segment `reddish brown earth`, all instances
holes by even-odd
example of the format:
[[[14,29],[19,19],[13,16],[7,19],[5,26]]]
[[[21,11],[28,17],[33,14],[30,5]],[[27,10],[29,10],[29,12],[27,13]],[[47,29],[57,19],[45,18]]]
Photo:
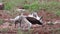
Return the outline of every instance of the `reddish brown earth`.
[[[47,25],[46,24],[41,26],[37,26],[35,25],[35,26],[32,26],[32,28],[33,29],[31,34],[36,34],[38,32],[38,34],[52,34],[53,31],[55,32],[55,34],[56,34],[56,31],[53,30],[50,30],[50,29],[56,29],[56,28],[60,28],[60,24],[55,24],[55,25]],[[42,10],[42,11],[40,11],[38,13],[39,16],[43,16],[43,21],[44,23],[49,21],[56,21],[56,20],[60,20],[60,17],[55,15],[55,14],[51,13]],[[0,17],[1,19],[5,19],[8,18],[8,19],[11,18],[11,15],[10,15],[0,10]],[[3,24],[3,25],[0,26],[0,28],[9,27],[10,29],[13,29],[14,27],[13,23],[12,26],[7,25],[10,23],[7,23],[7,24],[5,23],[6,25]],[[28,15],[28,13],[26,12],[25,15]],[[15,30],[12,30],[11,32],[13,31],[14,32]],[[10,30],[9,30],[10,31]],[[27,31],[26,32],[27,32]]]
[[[44,10],[42,10],[38,12],[39,17],[40,16],[43,16],[43,20],[44,22],[53,21],[60,20],[60,17],[52,12],[48,12]]]

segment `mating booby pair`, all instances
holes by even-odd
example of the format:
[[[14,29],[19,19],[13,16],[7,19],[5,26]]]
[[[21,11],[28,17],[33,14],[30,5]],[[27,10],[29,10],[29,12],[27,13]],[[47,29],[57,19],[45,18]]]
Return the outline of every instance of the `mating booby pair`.
[[[36,12],[34,12],[33,15],[28,16],[30,15],[26,16],[24,16],[22,12],[21,16],[22,14],[31,24],[37,24],[42,25],[42,21],[41,23],[40,21],[42,17],[40,19],[38,16]],[[17,22],[20,17],[20,16],[19,16],[18,15],[15,19]]]
[[[12,20],[15,22],[15,27],[17,23],[18,24],[19,22],[21,29],[23,24],[24,26],[23,25],[24,28],[22,29],[25,29],[25,25],[29,26],[28,27],[27,29],[29,29],[32,25],[33,24],[37,24],[42,25],[42,22],[40,22],[41,18],[38,17],[37,13],[33,13],[33,15],[32,16],[34,17],[29,16],[27,16],[23,15],[23,12],[21,13],[21,15],[14,18],[15,19],[9,19]],[[22,11],[22,8],[21,10]],[[23,10],[24,11],[26,10]]]

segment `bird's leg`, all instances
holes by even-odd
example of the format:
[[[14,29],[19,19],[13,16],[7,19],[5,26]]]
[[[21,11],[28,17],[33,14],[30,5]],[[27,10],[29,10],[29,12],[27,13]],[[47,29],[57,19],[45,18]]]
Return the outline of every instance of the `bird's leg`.
[[[16,28],[18,23],[16,21],[15,24],[15,28]]]

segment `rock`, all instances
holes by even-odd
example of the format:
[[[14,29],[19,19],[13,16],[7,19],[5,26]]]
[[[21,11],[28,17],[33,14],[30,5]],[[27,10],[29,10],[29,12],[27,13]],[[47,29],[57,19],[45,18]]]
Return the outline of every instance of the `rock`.
[[[0,10],[3,10],[4,8],[4,4],[2,3],[0,3]]]

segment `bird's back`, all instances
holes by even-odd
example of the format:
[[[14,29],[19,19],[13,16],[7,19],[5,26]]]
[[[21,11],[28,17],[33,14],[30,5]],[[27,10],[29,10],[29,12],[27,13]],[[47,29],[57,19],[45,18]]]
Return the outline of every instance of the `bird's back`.
[[[38,20],[32,17],[26,17],[27,20],[33,24],[37,24],[42,25],[42,23]]]

